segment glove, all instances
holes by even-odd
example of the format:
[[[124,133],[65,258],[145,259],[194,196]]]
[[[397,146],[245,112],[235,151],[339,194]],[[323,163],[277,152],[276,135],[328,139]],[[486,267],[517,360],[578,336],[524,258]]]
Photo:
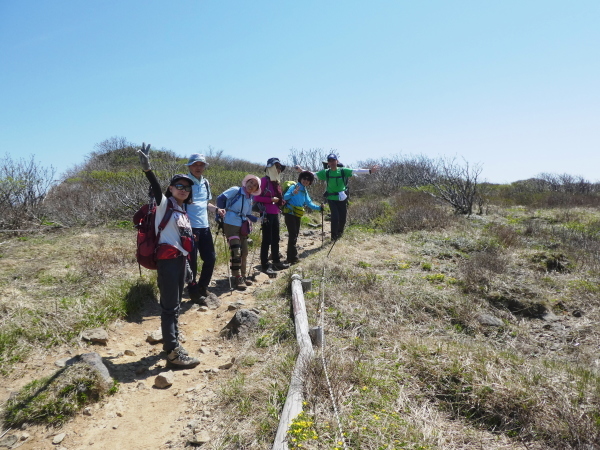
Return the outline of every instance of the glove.
[[[146,146],[144,142],[141,149],[137,151],[142,168],[145,172],[151,170],[151,168],[149,160],[149,153],[151,145],[149,144]]]
[[[222,217],[221,217],[217,214],[215,218],[215,219],[217,226],[217,230],[223,230],[224,232],[224,221]],[[217,232],[218,234],[218,231]]]

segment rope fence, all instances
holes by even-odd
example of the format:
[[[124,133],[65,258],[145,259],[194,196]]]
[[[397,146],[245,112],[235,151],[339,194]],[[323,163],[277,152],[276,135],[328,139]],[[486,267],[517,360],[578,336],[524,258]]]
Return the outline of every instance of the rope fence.
[[[304,375],[307,364],[314,358],[315,354],[310,336],[312,330],[309,330],[308,320],[301,276],[295,273],[291,278],[292,304],[297,341],[300,348],[299,354],[293,370],[286,400],[281,415],[275,439],[272,450],[287,450],[287,444],[288,430],[294,419],[302,412],[303,402]],[[320,349],[320,356],[336,420],[339,435],[338,439],[343,445],[344,450],[348,449],[343,432],[338,408],[331,384],[325,356],[324,331],[324,290],[325,270],[324,268],[320,286],[321,293],[319,327],[315,330],[315,340]]]

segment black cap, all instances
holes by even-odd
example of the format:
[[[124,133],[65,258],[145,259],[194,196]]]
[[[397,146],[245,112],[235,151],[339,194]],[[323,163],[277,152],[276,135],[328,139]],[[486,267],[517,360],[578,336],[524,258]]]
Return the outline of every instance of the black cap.
[[[184,174],[177,174],[172,177],[172,178],[169,185],[174,185],[177,180],[183,179],[187,180],[190,184],[190,185],[194,185],[194,182],[188,175]]]

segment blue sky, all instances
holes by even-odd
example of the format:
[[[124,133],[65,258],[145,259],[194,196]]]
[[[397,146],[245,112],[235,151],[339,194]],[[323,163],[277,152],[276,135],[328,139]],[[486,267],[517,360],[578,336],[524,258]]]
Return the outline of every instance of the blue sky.
[[[272,156],[287,158],[290,149],[336,149],[345,163],[396,155],[458,156],[483,167],[482,177],[493,182],[512,182],[545,172],[581,175],[592,181],[600,180],[600,1],[383,1],[321,0],[285,1],[196,1],[0,0],[0,156],[25,157],[31,155],[61,172],[83,162],[97,143],[118,135],[134,143],[149,142],[182,155],[214,149],[260,163]]]

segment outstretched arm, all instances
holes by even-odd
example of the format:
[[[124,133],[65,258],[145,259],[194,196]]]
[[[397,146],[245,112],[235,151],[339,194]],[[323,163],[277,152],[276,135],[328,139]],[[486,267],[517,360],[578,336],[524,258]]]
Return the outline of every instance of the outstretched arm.
[[[353,175],[357,175],[368,174],[376,173],[379,169],[379,165],[375,165],[370,168],[366,169],[352,169],[352,171]]]
[[[142,169],[144,172],[151,185],[152,190],[154,198],[157,204],[160,205],[162,198],[162,193],[160,185],[155,175],[152,171],[150,164],[149,157],[149,153],[151,145],[149,144],[146,146],[143,142],[142,148],[137,151]]]

